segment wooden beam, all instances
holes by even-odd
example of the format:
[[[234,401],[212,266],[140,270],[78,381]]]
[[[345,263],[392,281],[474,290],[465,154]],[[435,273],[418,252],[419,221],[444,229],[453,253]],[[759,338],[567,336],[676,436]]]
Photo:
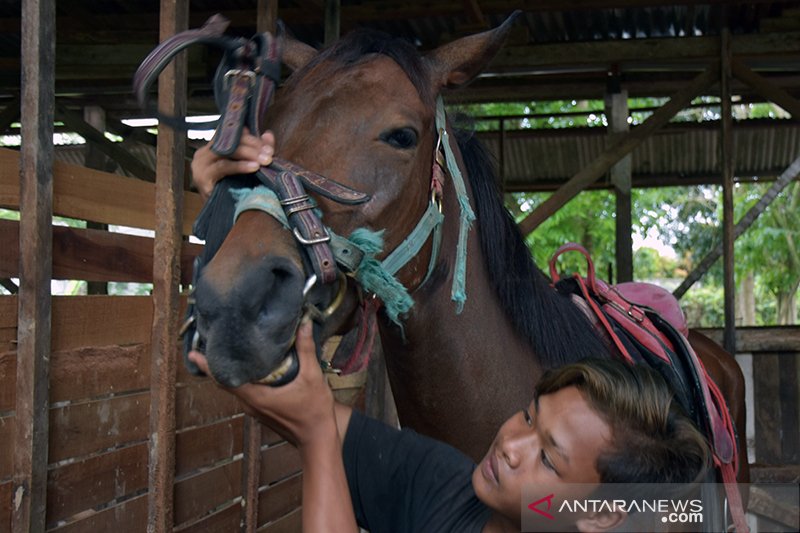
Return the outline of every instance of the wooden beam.
[[[779,194],[785,188],[800,174],[800,156],[775,180],[768,190],[758,201],[739,221],[733,229],[733,236],[734,240],[744,233]],[[681,298],[692,285],[703,276],[714,263],[723,253],[723,245],[719,244],[706,255],[697,266],[672,293],[677,298]]]
[[[659,62],[669,63],[673,67],[678,63],[688,65],[719,61],[719,38],[715,36],[696,37],[632,39],[565,43],[561,44],[532,44],[520,46],[508,46],[501,49],[485,71],[495,73],[561,68],[572,66],[607,69],[613,65],[622,65],[622,71],[633,65],[640,65],[658,69]],[[774,57],[795,57],[800,51],[800,31],[774,34],[750,34],[738,36],[732,44],[732,55],[740,59]]]
[[[722,170],[723,194],[723,233],[722,237],[723,249],[724,326],[725,330],[723,346],[731,355],[736,353],[735,343],[736,311],[735,305],[734,232],[734,213],[733,196],[734,180],[733,123],[730,88],[731,70],[731,38],[729,28],[724,26],[721,33],[720,62],[721,66],[720,76],[721,118],[720,146],[719,150]]]
[[[278,14],[278,0],[257,0],[257,10],[256,31],[260,33],[268,32],[275,33],[277,24]]]
[[[145,164],[117,144],[106,138],[101,131],[99,131],[86,122],[78,115],[58,104],[57,109],[59,118],[69,127],[86,139],[109,157],[115,160],[124,168],[129,171],[137,177],[146,181],[155,182],[155,172]]]
[[[465,88],[449,92],[445,97],[446,104],[459,104],[489,102],[526,102],[532,100],[563,100],[567,95],[573,99],[602,99],[606,88],[605,79],[597,76],[589,77],[583,76],[577,79],[561,76],[530,75],[511,78],[506,77],[480,78]],[[622,88],[627,90],[630,98],[669,96],[684,87],[691,81],[685,72],[661,73],[642,75],[626,75]],[[800,76],[780,74],[766,78],[774,85],[796,93],[800,87]],[[746,96],[753,95],[754,89],[735,78],[731,87],[732,93]]]
[[[86,220],[150,229],[155,229],[156,222],[154,214],[154,185],[143,181],[56,161],[54,165],[54,211],[57,215]],[[0,206],[16,209],[20,206],[18,173],[20,152],[0,147]],[[185,235],[190,235],[192,224],[202,206],[200,195],[192,192],[184,192],[185,207],[183,229]]]
[[[244,418],[242,476],[242,520],[244,533],[256,533],[258,526],[258,506],[262,455],[261,451],[262,437],[262,424],[255,417],[245,414]]]
[[[53,165],[54,151],[53,142],[55,86],[55,0],[28,0],[22,6],[21,63],[21,132],[23,140],[20,157],[20,280],[18,321],[13,489],[13,499],[11,528],[14,533],[45,532],[49,423],[49,362],[51,351],[51,305],[50,286],[51,278]]]
[[[112,172],[118,164],[109,159],[95,143],[87,143],[84,147],[84,165],[87,167]],[[102,107],[96,106],[86,106],[83,111],[86,124],[99,131],[105,131],[106,117],[105,111]],[[87,281],[87,294],[92,295],[99,295],[108,294],[108,287],[107,283],[100,281]],[[91,221],[87,221],[87,228],[90,229],[108,231],[108,224]]]
[[[324,34],[324,45],[327,46],[338,40],[340,36],[341,20],[341,10],[342,12],[341,0],[325,0]]]
[[[781,88],[776,86],[766,78],[754,72],[746,66],[740,60],[733,58],[731,61],[732,74],[737,78],[754,89],[761,95],[790,113],[795,120],[800,120],[800,101]]]
[[[611,182],[614,188],[616,209],[615,230],[616,283],[633,281],[632,218],[631,190],[632,186],[632,159],[630,153],[610,168]],[[629,131],[628,119],[629,115],[628,109],[627,92],[623,90],[611,93],[606,96],[606,102],[609,134],[609,141],[612,142]]]
[[[791,352],[800,353],[800,326],[781,326],[761,327],[751,326],[737,328],[737,348],[740,353],[753,353],[756,357],[762,352]],[[723,334],[723,328],[698,328],[698,331],[709,337],[719,344],[722,344]]]
[[[712,66],[693,80],[690,84],[676,94],[662,107],[636,128],[622,138],[574,176],[529,215],[518,224],[523,235],[527,235],[581,191],[600,177],[614,164],[642,143],[654,132],[664,125],[696,96],[716,82],[718,68]]]
[[[111,281],[122,282],[149,283],[153,282],[153,238],[144,237],[93,229],[86,229],[58,226],[53,226],[52,279],[86,280],[106,283]],[[0,219],[0,247],[4,252],[0,257],[0,276],[7,278],[19,277],[19,222]],[[184,241],[182,245],[181,260],[181,282],[186,285],[190,284],[194,258],[202,251],[202,245],[194,244]]]
[[[183,192],[185,135],[160,124],[157,148],[155,215],[156,220],[153,269],[154,282],[153,301],[151,380],[149,489],[148,494],[148,533],[170,533],[174,526],[175,433],[176,429],[175,394],[180,304],[180,272],[181,222],[183,215]],[[185,97],[187,63],[185,54],[181,54],[163,70],[158,82],[158,108],[171,116],[184,116],[186,107]],[[188,28],[189,0],[161,0],[159,29],[161,42]]]

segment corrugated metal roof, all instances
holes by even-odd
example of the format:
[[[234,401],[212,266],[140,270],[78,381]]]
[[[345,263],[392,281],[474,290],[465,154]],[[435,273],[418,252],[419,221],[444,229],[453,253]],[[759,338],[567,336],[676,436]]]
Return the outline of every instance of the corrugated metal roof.
[[[504,144],[504,183],[507,190],[546,190],[555,188],[584,168],[604,151],[608,141],[605,128],[567,128],[557,131],[525,130],[508,132]],[[672,182],[693,181],[714,182],[719,180],[720,172],[718,149],[720,131],[717,123],[688,124],[671,124],[646,140],[632,152],[632,170],[634,185],[653,185],[655,180]],[[736,175],[741,179],[761,178],[766,179],[775,177],[800,155],[800,124],[786,120],[781,121],[749,120],[736,122],[733,131]],[[500,161],[499,133],[479,133],[480,137]]]

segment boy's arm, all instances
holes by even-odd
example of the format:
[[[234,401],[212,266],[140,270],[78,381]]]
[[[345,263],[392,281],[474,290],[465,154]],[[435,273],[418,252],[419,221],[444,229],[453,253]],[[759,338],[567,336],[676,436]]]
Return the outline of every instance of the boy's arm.
[[[342,456],[342,445],[352,412],[349,407],[335,403],[332,392],[325,380],[317,360],[310,322],[304,320],[298,330],[295,346],[297,351],[300,367],[297,377],[285,385],[274,387],[249,383],[234,389],[227,389],[241,400],[244,410],[264,422],[296,446],[300,452],[303,469],[303,530],[309,532],[329,531],[333,533],[358,531],[354,514]],[[188,357],[208,375],[213,375],[203,354],[191,351]]]

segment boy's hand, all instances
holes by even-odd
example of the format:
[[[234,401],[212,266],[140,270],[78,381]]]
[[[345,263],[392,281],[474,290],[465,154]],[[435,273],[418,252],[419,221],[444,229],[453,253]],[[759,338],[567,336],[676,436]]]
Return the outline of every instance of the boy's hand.
[[[295,347],[297,351],[300,366],[298,375],[293,381],[283,386],[277,387],[248,383],[234,389],[227,389],[239,398],[246,412],[258,418],[277,431],[285,438],[300,448],[315,443],[321,439],[329,439],[336,434],[336,424],[333,395],[327,383],[316,356],[315,344],[312,335],[312,326],[310,321],[304,320],[298,329]],[[205,357],[200,352],[191,351],[188,358],[208,375],[212,375]]]
[[[210,142],[195,152],[191,164],[192,178],[195,186],[205,201],[210,195],[216,182],[228,175],[253,173],[261,167],[271,164],[274,152],[275,140],[274,134],[270,131],[266,131],[260,138],[253,135],[245,128],[242,133],[240,144],[235,152],[229,157],[222,157],[211,151],[210,147],[212,143]]]

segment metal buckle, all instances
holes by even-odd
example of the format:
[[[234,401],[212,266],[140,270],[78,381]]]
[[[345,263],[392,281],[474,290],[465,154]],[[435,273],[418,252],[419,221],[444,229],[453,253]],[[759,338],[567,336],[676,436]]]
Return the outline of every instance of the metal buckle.
[[[435,204],[437,206],[439,213],[443,213],[442,200],[441,196],[437,193],[435,189],[432,189],[431,192],[431,202]]]
[[[293,233],[295,237],[301,244],[306,245],[312,245],[330,242],[331,239],[330,235],[323,226],[323,231],[325,231],[325,236],[321,237],[309,239],[304,238],[297,228],[293,228]]]
[[[256,79],[256,73],[251,70],[235,69],[230,69],[225,73],[224,78],[225,86],[227,90],[230,85],[230,78],[243,75],[249,78],[251,88],[255,85]]]

